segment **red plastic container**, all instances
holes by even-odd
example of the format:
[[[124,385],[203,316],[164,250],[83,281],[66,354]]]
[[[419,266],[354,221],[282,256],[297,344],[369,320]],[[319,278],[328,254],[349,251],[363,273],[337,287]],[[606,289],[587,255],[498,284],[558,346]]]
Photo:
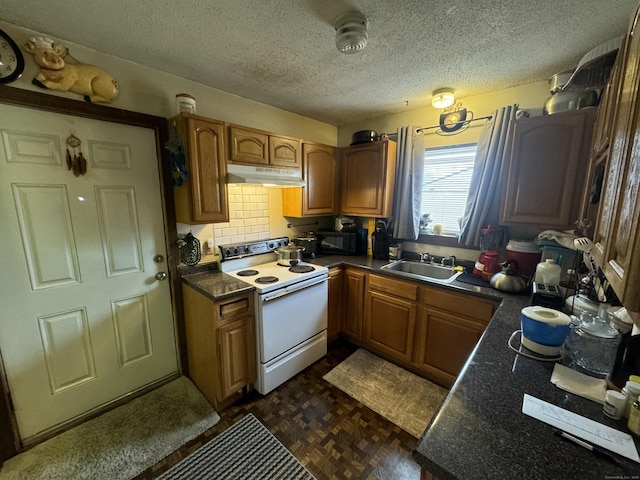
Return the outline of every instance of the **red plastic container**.
[[[531,241],[519,240],[510,240],[506,247],[506,251],[507,259],[511,260],[515,260],[518,264],[520,274],[529,278],[535,274],[537,264],[540,262],[542,253],[538,245]]]

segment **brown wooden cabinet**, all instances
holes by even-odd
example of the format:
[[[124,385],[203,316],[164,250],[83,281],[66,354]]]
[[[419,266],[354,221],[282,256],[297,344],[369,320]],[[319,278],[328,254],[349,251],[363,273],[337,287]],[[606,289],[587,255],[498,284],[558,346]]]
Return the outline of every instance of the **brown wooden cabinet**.
[[[203,224],[229,221],[226,175],[226,166],[224,154],[224,123],[190,114],[183,113],[169,120],[170,131],[174,127],[182,140],[185,158],[185,165],[188,175],[183,185],[174,187],[174,195],[176,210],[176,220],[181,223],[190,224]]]
[[[344,281],[344,297],[343,322],[342,331],[345,336],[359,342],[362,337],[362,327],[364,307],[364,300],[367,274],[363,271],[355,268],[348,267],[344,269],[343,283]]]
[[[484,331],[497,307],[497,303],[492,301],[433,287],[421,287],[421,310],[416,328],[413,363],[420,370],[430,379],[448,388],[452,385]]]
[[[212,405],[216,408],[222,408],[239,396],[238,390],[254,383],[256,378],[256,367],[253,298],[252,294],[239,295],[219,302],[215,302],[183,283],[183,294],[185,325],[189,377]]]
[[[363,339],[366,344],[385,353],[392,358],[404,362],[412,362],[417,312],[418,284],[397,280],[382,276],[370,274],[367,282],[368,286],[365,301]]]
[[[272,135],[268,132],[232,125],[229,128],[229,150],[228,163],[276,167],[284,167],[292,169],[301,169],[301,140],[278,135]]]
[[[594,242],[594,256],[623,305],[632,312],[640,312],[640,197],[638,193],[640,186],[640,100],[639,92],[640,72],[640,36],[637,13],[628,36],[625,52],[619,52],[622,71],[617,81],[618,85],[612,87],[619,92],[617,102],[612,106],[614,119],[609,146],[605,181],[599,209]]]
[[[326,215],[334,215],[338,213],[338,202],[337,198],[338,190],[336,148],[330,146],[304,142],[302,146],[302,154],[303,176],[305,183],[304,187],[287,188],[282,190],[283,206],[283,216],[300,217]]]
[[[329,269],[328,294],[328,317],[327,338],[328,342],[332,342],[338,338],[342,327],[342,313],[344,292],[343,287],[344,283],[343,278],[343,270],[339,267]]]
[[[520,119],[514,122],[509,151],[505,164],[501,210],[501,224],[506,225],[532,224],[542,227],[561,229],[573,228],[581,216],[583,196],[589,163],[589,156],[596,108],[586,108],[580,110]]]
[[[342,148],[341,158],[342,162],[342,180],[340,213],[346,215],[377,217],[388,217],[392,215],[396,162],[396,142],[386,140]]]

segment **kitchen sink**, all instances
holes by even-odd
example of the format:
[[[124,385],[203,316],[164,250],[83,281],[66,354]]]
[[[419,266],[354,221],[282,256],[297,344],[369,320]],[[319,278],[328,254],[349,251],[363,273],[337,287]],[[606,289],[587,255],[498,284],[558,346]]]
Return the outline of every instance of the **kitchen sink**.
[[[383,266],[382,269],[391,271],[403,276],[418,279],[424,279],[444,283],[449,283],[455,280],[462,272],[455,271],[450,267],[426,263],[422,263],[405,260],[398,260]]]

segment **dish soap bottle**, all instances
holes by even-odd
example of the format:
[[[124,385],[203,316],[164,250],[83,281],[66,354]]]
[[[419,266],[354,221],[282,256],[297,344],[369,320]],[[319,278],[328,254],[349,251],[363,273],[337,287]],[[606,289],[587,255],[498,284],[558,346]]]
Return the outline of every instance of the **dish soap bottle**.
[[[535,276],[535,282],[537,283],[553,285],[559,286],[561,273],[561,269],[560,265],[556,264],[553,259],[546,259],[545,262],[541,262],[537,264]]]

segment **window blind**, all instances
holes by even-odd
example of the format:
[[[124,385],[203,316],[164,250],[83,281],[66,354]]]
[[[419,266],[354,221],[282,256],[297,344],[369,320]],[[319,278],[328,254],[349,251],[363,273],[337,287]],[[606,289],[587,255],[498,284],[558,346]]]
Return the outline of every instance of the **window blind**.
[[[430,230],[436,222],[443,225],[443,233],[455,234],[459,232],[458,218],[463,216],[474,165],[477,144],[465,144],[444,147],[426,148],[425,153],[424,178],[422,193],[421,210],[422,214],[429,213],[432,221],[429,225]]]

